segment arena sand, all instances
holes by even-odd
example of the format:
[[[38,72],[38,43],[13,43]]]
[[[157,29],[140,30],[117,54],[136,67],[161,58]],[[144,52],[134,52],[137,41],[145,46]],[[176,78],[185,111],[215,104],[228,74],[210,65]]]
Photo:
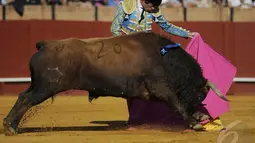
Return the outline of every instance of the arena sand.
[[[127,130],[125,124],[128,116],[126,102],[124,99],[110,98],[100,98],[93,102],[92,104],[88,102],[87,96],[76,96],[72,95],[68,96],[57,96],[52,105],[51,100],[47,100],[42,104],[33,109],[27,114],[25,119],[20,125],[22,133],[15,136],[5,136],[3,133],[2,120],[10,110],[17,98],[17,96],[0,96],[0,143],[231,143],[231,139],[236,141],[232,143],[255,143],[255,96],[240,94],[239,95],[229,96],[230,101],[231,111],[222,116],[221,119],[225,126],[230,127],[229,131],[225,133],[216,131],[206,132],[202,132],[186,131],[162,128],[152,129],[143,127],[138,130]],[[221,137],[223,141],[217,140]]]

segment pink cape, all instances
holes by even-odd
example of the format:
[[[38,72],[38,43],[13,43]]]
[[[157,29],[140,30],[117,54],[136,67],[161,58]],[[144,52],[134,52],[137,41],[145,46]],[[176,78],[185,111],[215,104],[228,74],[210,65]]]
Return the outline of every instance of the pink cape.
[[[211,81],[215,83],[218,88],[223,94],[226,97],[227,92],[229,89],[232,83],[237,71],[236,67],[231,64],[230,62],[217,52],[213,50],[210,46],[205,43],[200,35],[198,34],[191,40],[186,49],[186,51],[194,57],[198,62],[203,70],[204,77]],[[203,102],[203,103],[207,105],[205,107],[210,115],[210,116],[214,118],[218,117],[229,110],[229,103],[225,101],[218,97],[214,91],[210,90],[206,98]]]
[[[200,35],[196,35],[189,43],[186,49],[186,51],[190,54],[196,59],[203,69],[204,77],[215,83],[216,85],[223,94],[225,96],[231,85],[235,76],[236,72],[236,68],[231,63],[218,53],[206,44],[202,39]],[[148,102],[137,99],[132,100],[128,99],[127,101],[129,113],[129,117],[128,124],[132,125],[139,124],[174,124],[183,123],[182,119],[171,111],[170,111],[168,107],[165,103],[157,102]],[[229,110],[229,104],[217,96],[214,91],[210,90],[206,98],[203,102],[206,106],[205,107],[208,113],[214,118],[218,117]],[[208,122],[207,120],[202,123]]]

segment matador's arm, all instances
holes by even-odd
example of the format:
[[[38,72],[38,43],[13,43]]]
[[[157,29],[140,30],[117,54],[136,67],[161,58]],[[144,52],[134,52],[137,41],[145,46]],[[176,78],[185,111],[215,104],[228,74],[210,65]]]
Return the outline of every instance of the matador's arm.
[[[154,18],[154,21],[165,31],[171,34],[179,36],[186,38],[188,37],[188,33],[191,32],[187,30],[180,27],[174,25],[168,22],[164,16],[162,14],[160,10],[159,11],[159,12],[153,14]]]
[[[121,4],[120,2],[117,8],[117,12],[115,16],[111,25],[111,33],[114,35],[112,36],[117,36],[121,35],[121,27],[125,17],[125,14],[122,6],[122,2]]]

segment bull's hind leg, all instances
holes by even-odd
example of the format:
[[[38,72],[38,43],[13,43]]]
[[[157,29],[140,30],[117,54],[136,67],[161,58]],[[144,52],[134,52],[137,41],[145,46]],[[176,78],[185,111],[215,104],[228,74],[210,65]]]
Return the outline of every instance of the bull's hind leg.
[[[3,122],[4,130],[5,135],[13,135],[18,133],[18,126],[22,118],[28,110],[34,106],[39,104],[56,94],[55,90],[51,89],[43,88],[39,88],[41,89],[30,89],[20,94],[15,104]]]

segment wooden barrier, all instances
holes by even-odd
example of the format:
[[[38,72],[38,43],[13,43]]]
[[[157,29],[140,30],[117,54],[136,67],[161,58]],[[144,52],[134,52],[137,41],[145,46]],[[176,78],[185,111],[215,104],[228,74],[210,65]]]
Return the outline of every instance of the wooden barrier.
[[[0,64],[1,70],[0,77],[4,77],[23,76],[27,76],[28,71],[27,67],[28,65],[28,61],[30,57],[29,49],[30,45],[29,46],[30,40],[30,32],[29,22],[15,21],[17,22],[0,22],[0,37],[1,41]]]
[[[101,21],[108,21],[108,22],[113,20],[114,16],[116,15],[117,9],[116,7],[111,7],[102,6],[98,7],[98,20]],[[165,17],[170,21],[183,21],[184,19],[183,13],[183,9],[181,8],[162,8],[162,12]]]
[[[13,20],[13,19],[17,20],[21,20],[22,18],[17,14],[12,6],[6,6],[6,20]],[[26,15],[28,14],[29,15],[27,12]],[[41,18],[40,16],[39,18]]]
[[[254,23],[255,19],[255,8],[245,9],[235,8],[234,11],[234,21],[237,22],[244,22],[253,21]]]
[[[34,19],[43,20],[47,20],[51,19],[51,10],[49,6],[42,5],[36,6],[28,5],[30,6],[25,6],[24,9],[24,13],[23,17],[19,16],[15,10],[14,10],[13,6],[6,6],[6,19],[9,20],[25,20]]]
[[[63,5],[61,6],[57,5],[55,13],[56,17],[56,20],[61,20],[84,21],[94,21],[96,13],[94,7],[90,8],[73,5]],[[230,21],[230,9],[228,8],[212,7],[214,8],[187,8],[187,21]],[[6,6],[6,20],[26,20],[30,19],[45,20],[50,20],[52,17],[52,11],[51,6],[47,5],[40,5],[36,6],[28,5],[25,8],[23,17],[20,17],[13,8],[12,6]],[[255,8],[250,9],[246,9],[234,8],[234,21],[255,21]],[[184,16],[182,8],[161,8],[162,12],[166,18],[170,21],[184,21]],[[117,7],[112,7],[102,6],[98,8],[98,20],[107,22],[112,21],[116,13]]]
[[[72,6],[56,6],[56,20],[63,20],[80,21],[94,21],[95,19],[95,10],[94,8],[78,7],[74,5],[70,5]]]
[[[0,46],[1,50],[0,55],[0,67],[5,70],[0,70],[0,77],[29,77],[30,75],[28,67],[28,63],[31,56],[36,50],[35,45],[37,41],[41,40],[60,39],[72,37],[83,38],[111,36],[110,28],[111,22],[102,22],[62,21],[42,21],[38,20],[29,21],[24,20],[20,21],[8,21],[0,22]],[[171,22],[174,24],[193,31],[199,32],[207,43],[216,50],[228,58],[238,68],[237,77],[247,77],[255,75],[255,67],[251,64],[255,62],[253,57],[255,52],[254,43],[255,23],[240,23],[218,22]],[[20,87],[15,89],[15,85],[7,85],[9,86],[2,85],[1,90],[5,92],[15,92],[20,91]],[[182,44],[185,48],[189,41],[180,37],[174,36],[168,34],[167,35],[177,42],[183,43]],[[240,88],[240,84],[237,84],[237,87],[233,90],[251,91],[255,91],[254,86],[247,86]],[[153,23],[153,31],[157,33],[162,32],[162,34],[166,34],[165,32],[159,30],[159,26]]]
[[[52,7],[47,5],[44,5],[41,7],[42,11],[42,17],[43,19],[41,20],[51,20],[52,18]]]
[[[161,11],[162,9],[162,13],[168,21],[184,21],[184,19],[183,8],[162,8]]]
[[[255,63],[254,55],[255,51],[254,44],[254,39],[255,27],[254,23],[235,23],[233,24],[234,28],[233,41],[233,45],[232,49],[230,46],[228,50],[233,50],[233,54],[234,59],[233,59],[235,63],[238,68],[238,76],[255,76],[255,66],[254,61]]]
[[[216,7],[214,8],[188,8],[187,11],[187,21],[228,21],[229,19],[229,17],[228,8],[222,8]]]
[[[0,15],[2,21],[2,6],[0,6]]]
[[[230,21],[230,15],[231,17],[230,9],[228,8],[223,8],[225,7],[221,8],[221,11],[219,13],[221,14],[220,18],[221,20],[219,21],[224,21],[225,22]]]
[[[117,7],[100,6],[99,8],[98,6],[98,21],[108,21],[108,22],[113,20],[114,16],[115,16],[117,11]]]

